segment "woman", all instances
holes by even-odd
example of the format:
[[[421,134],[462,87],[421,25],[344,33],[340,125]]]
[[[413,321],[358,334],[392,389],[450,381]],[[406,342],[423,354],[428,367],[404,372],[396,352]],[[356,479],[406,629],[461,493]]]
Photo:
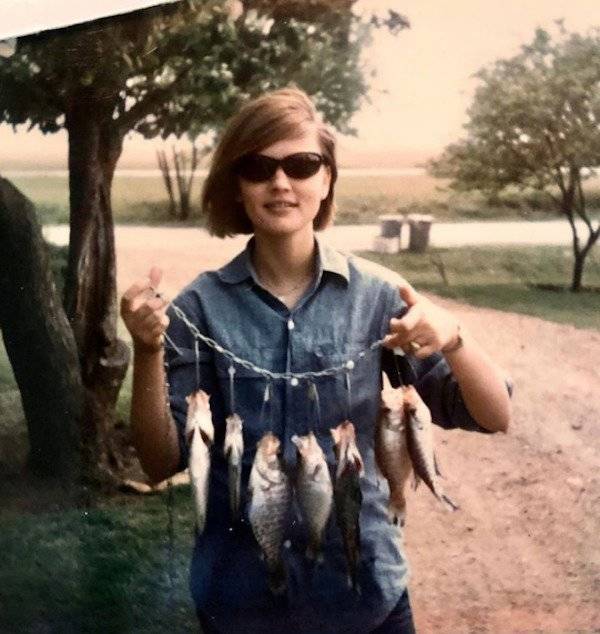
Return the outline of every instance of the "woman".
[[[268,408],[264,408],[265,378],[237,365],[231,394],[230,360],[202,343],[198,350],[187,326],[171,310],[157,292],[161,272],[153,268],[148,279],[134,284],[122,297],[122,315],[134,342],[134,372],[131,416],[134,440],[142,465],[152,480],[159,481],[186,467],[187,451],[184,435],[187,395],[200,387],[210,394],[215,433],[206,528],[197,538],[191,569],[191,587],[200,620],[206,632],[414,632],[407,592],[407,569],[402,547],[402,530],[387,521],[387,488],[379,484],[375,469],[373,439],[380,399],[382,365],[387,357],[378,348],[370,351],[348,372],[316,379],[319,412],[303,381],[273,380]],[[337,173],[334,138],[305,94],[293,88],[267,94],[246,104],[229,122],[217,147],[202,197],[209,230],[215,235],[254,234],[244,251],[220,270],[201,274],[174,302],[202,332],[238,356],[276,373],[316,371],[341,365],[385,336],[387,348],[401,347],[411,354],[410,366],[416,386],[438,425],[482,431],[506,431],[510,420],[510,403],[504,376],[452,314],[425,299],[400,277],[392,284],[359,259],[333,251],[314,235],[331,222]],[[330,430],[347,417],[354,423],[365,469],[361,482],[359,593],[348,586],[340,532],[332,518],[326,528],[322,562],[316,564],[305,557],[306,531],[297,515],[290,518],[283,555],[287,580],[286,594],[279,598],[269,590],[264,565],[247,520],[232,527],[228,508],[227,465],[222,453],[225,417],[231,412],[231,398],[244,423],[244,488],[247,482],[257,443],[269,425],[281,441],[281,456],[287,472],[294,475],[298,452],[290,437],[313,430],[330,464],[335,463]],[[163,335],[168,326],[169,345],[163,354]]]

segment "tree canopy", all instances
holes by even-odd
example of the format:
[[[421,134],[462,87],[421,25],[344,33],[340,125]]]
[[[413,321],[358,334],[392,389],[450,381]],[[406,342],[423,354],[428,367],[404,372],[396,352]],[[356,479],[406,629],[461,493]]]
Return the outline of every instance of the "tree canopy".
[[[508,187],[531,188],[547,192],[571,226],[575,259],[571,289],[580,290],[585,257],[600,235],[600,224],[589,217],[583,183],[600,163],[600,33],[595,30],[586,35],[569,33],[560,24],[555,38],[546,30],[538,29],[531,43],[524,46],[519,54],[511,58],[498,60],[495,64],[478,72],[479,85],[470,108],[465,138],[447,147],[441,157],[430,166],[434,175],[452,178],[451,186],[459,191],[476,189],[495,194]],[[582,240],[575,219],[582,220],[588,235]]]
[[[199,133],[220,126],[241,101],[255,94],[294,82],[311,94],[327,120],[346,132],[348,121],[367,92],[367,80],[359,56],[374,23],[358,19],[350,10],[353,1],[274,3],[269,14],[268,2],[246,0],[239,12],[231,8],[234,3],[204,0],[183,0],[177,3],[18,39],[17,54],[0,61],[0,120],[13,125],[27,124],[49,134],[65,126],[65,115],[74,92],[86,91],[96,107],[100,107],[113,127],[126,132],[134,130],[148,137]],[[378,24],[396,31],[408,25],[396,13]]]

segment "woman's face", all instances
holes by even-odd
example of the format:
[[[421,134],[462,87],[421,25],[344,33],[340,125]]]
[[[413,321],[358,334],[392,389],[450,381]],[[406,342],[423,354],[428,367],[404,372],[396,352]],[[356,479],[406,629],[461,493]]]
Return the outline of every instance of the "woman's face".
[[[321,201],[327,197],[331,178],[330,169],[322,164],[316,174],[305,179],[298,179],[287,176],[280,165],[271,179],[261,182],[251,182],[239,176],[239,182],[241,201],[254,228],[254,233],[272,237],[288,237],[294,234],[313,231],[313,221],[319,210]],[[261,150],[260,154],[277,159],[281,159],[294,153],[309,152],[322,154],[316,130],[310,127],[302,137],[281,140]]]

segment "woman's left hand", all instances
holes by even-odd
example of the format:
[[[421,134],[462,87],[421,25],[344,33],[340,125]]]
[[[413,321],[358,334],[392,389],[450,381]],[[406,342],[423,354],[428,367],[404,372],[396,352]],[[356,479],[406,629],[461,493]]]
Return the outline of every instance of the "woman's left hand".
[[[404,281],[399,288],[400,295],[407,305],[408,309],[401,318],[391,318],[390,323],[390,330],[385,339],[384,345],[389,348],[400,347],[406,352],[422,359],[436,352],[454,348],[458,342],[460,337],[458,320],[448,311],[438,306],[416,291],[408,282]]]

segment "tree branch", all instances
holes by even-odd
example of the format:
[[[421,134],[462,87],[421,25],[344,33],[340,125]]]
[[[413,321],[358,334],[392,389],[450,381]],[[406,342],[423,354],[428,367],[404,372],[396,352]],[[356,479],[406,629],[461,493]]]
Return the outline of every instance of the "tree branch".
[[[125,134],[134,127],[136,123],[153,113],[160,104],[171,99],[180,81],[189,73],[191,66],[188,66],[182,70],[168,86],[156,88],[152,91],[147,93],[143,99],[135,104],[127,111],[114,122],[119,128]]]
[[[582,182],[580,170],[578,168],[576,177],[577,195],[578,201],[577,205],[577,209],[579,217],[584,221],[591,235],[593,232],[593,227],[589,218],[586,212],[586,204],[584,192],[582,186]]]

